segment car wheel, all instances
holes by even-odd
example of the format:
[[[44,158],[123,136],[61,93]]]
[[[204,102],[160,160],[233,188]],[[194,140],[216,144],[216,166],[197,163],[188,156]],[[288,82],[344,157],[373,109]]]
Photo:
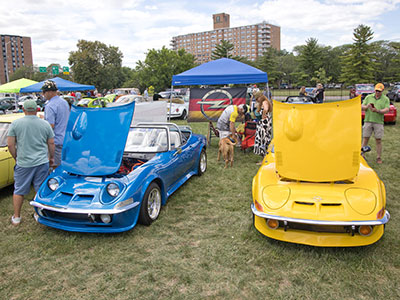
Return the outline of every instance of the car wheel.
[[[139,222],[144,225],[148,226],[149,225],[158,218],[161,208],[161,191],[158,185],[154,182],[150,184],[145,193],[142,202],[139,215]]]
[[[399,102],[400,100],[399,96],[397,94],[394,98],[394,99],[395,102]]]
[[[181,117],[182,120],[185,120],[187,118],[187,114],[186,110],[183,110]]]
[[[202,151],[201,150],[198,166],[198,174],[196,175],[200,176],[206,171],[207,167],[207,157],[206,152],[203,148]]]

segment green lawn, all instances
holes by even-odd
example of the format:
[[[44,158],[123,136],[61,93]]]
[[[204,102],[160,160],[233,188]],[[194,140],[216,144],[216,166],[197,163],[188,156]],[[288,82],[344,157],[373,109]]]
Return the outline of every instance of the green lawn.
[[[251,200],[251,181],[257,170],[256,162],[260,159],[251,153],[245,154],[236,149],[234,168],[224,170],[222,161],[217,162],[217,140],[213,137],[211,146],[207,150],[209,168],[203,176],[192,178],[171,197],[161,212],[159,219],[149,227],[139,225],[129,232],[111,235],[71,233],[48,228],[36,223],[31,216],[33,209],[25,202],[22,213],[23,220],[18,229],[12,226],[9,219],[12,213],[12,187],[0,190],[0,251],[1,255],[0,274],[0,299],[248,299],[400,299],[400,225],[397,218],[400,213],[399,189],[400,151],[400,124],[385,127],[383,157],[384,163],[380,165],[375,164],[375,144],[371,143],[372,151],[367,154],[367,159],[387,186],[387,207],[392,217],[381,240],[374,245],[358,248],[319,248],[274,241],[258,233],[252,225]],[[207,128],[205,123],[191,123],[195,132],[205,134]]]

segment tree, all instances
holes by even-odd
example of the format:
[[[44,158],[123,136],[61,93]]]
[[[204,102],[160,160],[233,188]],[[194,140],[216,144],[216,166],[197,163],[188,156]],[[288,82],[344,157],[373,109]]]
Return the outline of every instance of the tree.
[[[70,52],[69,59],[74,80],[83,84],[90,84],[95,85],[98,90],[109,89],[120,87],[124,81],[124,77],[121,65],[123,56],[122,52],[116,47],[107,45],[98,41],[93,42],[84,40],[79,40],[77,44],[78,50]]]
[[[240,60],[238,56],[234,56],[230,53],[234,50],[234,45],[228,41],[226,40],[221,40],[221,43],[217,45],[216,46],[211,55],[211,59],[214,60],[222,58],[229,58],[233,59]]]
[[[363,83],[373,82],[374,78],[374,69],[375,65],[373,51],[373,46],[367,43],[373,38],[373,33],[370,27],[362,24],[355,29],[353,33],[354,37],[353,38],[354,42],[349,49],[342,57],[343,64],[342,68],[341,81],[347,84]]]
[[[306,41],[306,45],[302,48],[298,48],[300,51],[299,56],[300,66],[302,71],[307,75],[309,83],[311,83],[311,78],[315,77],[315,72],[319,70],[323,65],[322,47],[318,45],[318,40],[314,38],[311,38]]]
[[[154,86],[155,91],[158,92],[169,88],[171,85],[173,75],[178,74],[194,67],[195,65],[195,58],[192,54],[188,53],[183,49],[180,49],[176,52],[165,47],[162,47],[162,49],[158,50],[153,49],[149,50],[144,61],[138,61],[136,66],[135,73],[131,80],[142,90],[151,85]]]
[[[400,43],[384,41],[378,41],[371,43],[375,59],[375,63],[374,82],[396,82],[400,80]]]

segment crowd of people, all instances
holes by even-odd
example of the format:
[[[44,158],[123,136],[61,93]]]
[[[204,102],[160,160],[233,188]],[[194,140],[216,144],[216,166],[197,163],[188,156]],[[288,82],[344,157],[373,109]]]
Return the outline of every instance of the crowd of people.
[[[237,137],[240,142],[240,135],[235,127],[236,120],[251,112],[253,117],[257,122],[256,132],[254,144],[254,153],[263,157],[267,154],[268,147],[272,139],[273,134],[272,125],[272,109],[271,94],[260,91],[254,84],[253,89],[248,90],[250,97],[250,107],[244,104],[236,105],[230,105],[226,108],[218,119],[217,126],[221,138],[227,137],[230,134]],[[384,86],[381,82],[375,85],[375,93],[370,94],[363,100],[361,108],[365,113],[365,117],[364,124],[362,128],[362,147],[367,146],[372,133],[374,133],[376,144],[377,160],[378,165],[382,163],[382,140],[384,132],[384,114],[388,112],[390,103],[389,99],[383,94]],[[311,93],[311,95],[307,94],[305,86],[302,86],[299,91],[299,96],[311,96],[314,103],[325,103],[325,92],[322,84],[318,83]],[[261,165],[262,161],[257,163]]]

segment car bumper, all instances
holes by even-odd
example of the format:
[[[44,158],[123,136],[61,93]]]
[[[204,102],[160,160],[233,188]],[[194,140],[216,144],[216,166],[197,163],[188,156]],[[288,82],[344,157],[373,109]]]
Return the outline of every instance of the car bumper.
[[[92,209],[64,208],[56,207],[42,204],[35,201],[31,201],[30,204],[35,207],[35,210],[39,217],[38,222],[46,226],[47,226],[67,231],[79,232],[106,233],[115,233],[129,230],[136,225],[139,211],[139,203],[135,202],[119,209]],[[101,220],[101,215],[108,215],[111,219],[110,223],[106,223]]]
[[[317,220],[297,219],[271,215],[258,211],[252,203],[251,208],[254,215],[254,224],[257,230],[266,236],[278,240],[288,242],[308,245],[322,247],[346,247],[363,246],[375,243],[381,238],[384,232],[384,225],[390,220],[390,215],[387,210],[384,216],[381,220],[359,221],[331,221]],[[373,232],[368,236],[363,236],[356,232],[357,227],[362,225],[368,225],[373,226]],[[275,229],[268,228],[266,221],[268,219],[274,219],[279,221],[283,225]]]

